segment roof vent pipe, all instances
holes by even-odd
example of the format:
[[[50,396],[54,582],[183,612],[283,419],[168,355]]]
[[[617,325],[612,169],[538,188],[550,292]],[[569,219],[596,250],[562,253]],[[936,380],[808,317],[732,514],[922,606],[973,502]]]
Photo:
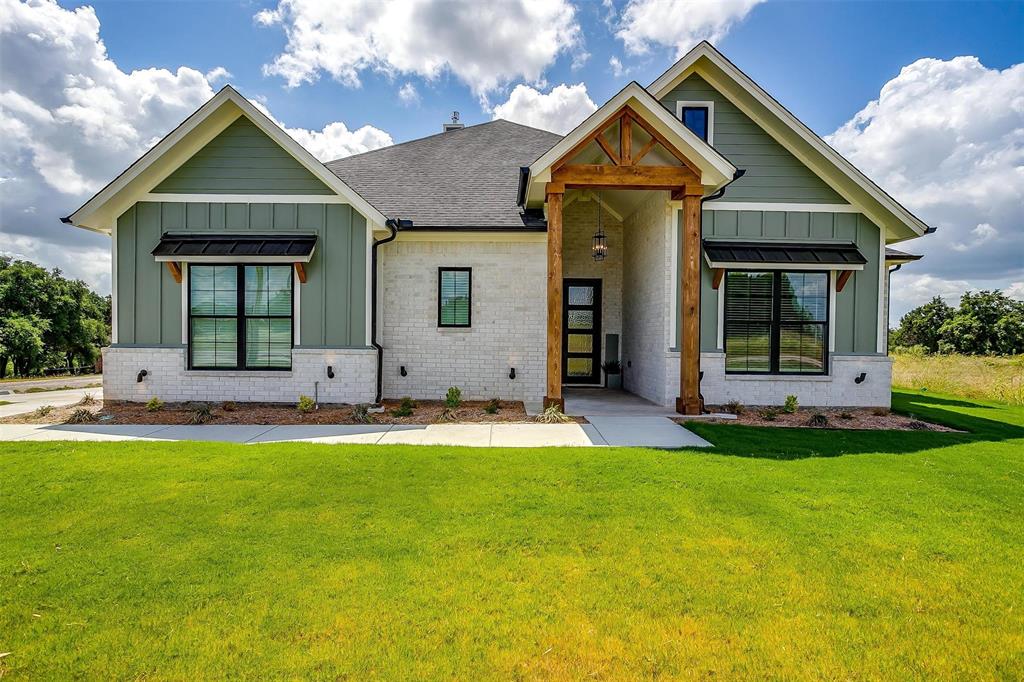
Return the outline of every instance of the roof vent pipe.
[[[444,123],[442,130],[444,132],[448,132],[464,128],[464,124],[460,123],[460,115],[458,111],[453,111],[451,117],[452,119],[450,123]]]

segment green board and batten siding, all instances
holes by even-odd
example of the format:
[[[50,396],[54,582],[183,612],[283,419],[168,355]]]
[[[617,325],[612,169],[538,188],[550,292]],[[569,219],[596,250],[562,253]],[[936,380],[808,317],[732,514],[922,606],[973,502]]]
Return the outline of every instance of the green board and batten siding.
[[[854,272],[842,292],[838,292],[830,323],[835,327],[835,354],[877,354],[876,335],[878,320],[880,229],[863,215],[854,213],[817,213],[801,212],[704,210],[702,214],[702,235],[707,238],[802,241],[837,241],[854,242],[867,260],[863,270]],[[701,301],[701,352],[717,351],[718,297],[722,291],[712,289],[712,272],[702,256]],[[682,244],[682,223],[680,211],[678,244]]]
[[[305,167],[245,117],[241,116],[152,190],[155,193],[199,194],[241,194],[245,193],[270,194],[333,195],[333,191]]]
[[[306,265],[307,282],[300,285],[300,347],[366,347],[366,267],[367,231],[365,218],[347,204],[139,202],[119,218],[116,231],[117,249],[118,345],[181,346],[182,284],[176,283],[163,263],[156,262],[151,253],[163,232],[242,231],[281,231],[294,230],[317,233],[318,240],[311,262]]]
[[[848,203],[843,198],[699,75],[691,75],[660,100],[671,112],[676,113],[678,101],[714,101],[714,112],[712,124],[713,146],[724,155],[737,167],[745,170],[746,174],[729,186],[724,201],[800,203]]]

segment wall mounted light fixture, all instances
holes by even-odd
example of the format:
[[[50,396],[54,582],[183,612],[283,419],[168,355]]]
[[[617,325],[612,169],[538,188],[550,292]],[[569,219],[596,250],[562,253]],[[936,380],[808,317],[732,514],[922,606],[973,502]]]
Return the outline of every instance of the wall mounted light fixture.
[[[861,372],[854,380],[856,384],[860,384],[864,382],[866,378],[866,372]]]
[[[400,375],[403,377],[409,376],[405,366],[401,366],[400,369]]]
[[[509,379],[511,380],[515,380],[516,378],[516,370],[514,367],[510,369],[509,375]]]
[[[327,377],[333,379],[335,376],[335,372],[334,374],[333,366],[327,366]]]
[[[142,369],[144,370],[139,371],[137,375],[137,380],[136,378],[137,383],[141,383],[148,374],[148,370]]]

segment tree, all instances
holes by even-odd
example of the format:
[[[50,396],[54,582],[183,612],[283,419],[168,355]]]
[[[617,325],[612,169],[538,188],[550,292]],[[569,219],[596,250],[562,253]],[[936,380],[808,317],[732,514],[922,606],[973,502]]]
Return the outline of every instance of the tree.
[[[36,370],[44,353],[43,333],[48,329],[49,323],[34,316],[24,316],[17,313],[0,318],[0,358],[5,368],[9,357],[13,364],[15,375],[24,376]]]
[[[930,302],[912,310],[904,315],[900,322],[899,326],[890,337],[893,345],[906,347],[917,346],[922,346],[929,352],[935,353],[939,350],[940,337],[939,330],[953,316],[953,309],[943,301],[941,297],[936,296]]]
[[[1019,328],[1019,320],[1024,314],[1024,303],[1011,299],[999,291],[964,292],[959,306],[951,317],[943,323],[939,330],[942,352],[955,352],[972,355],[1022,352],[1021,345],[1017,341],[1022,333]]]

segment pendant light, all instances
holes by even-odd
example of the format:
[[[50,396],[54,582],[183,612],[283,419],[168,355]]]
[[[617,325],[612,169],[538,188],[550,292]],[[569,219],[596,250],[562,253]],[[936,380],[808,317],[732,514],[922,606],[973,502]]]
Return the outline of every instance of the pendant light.
[[[599,193],[595,202],[597,214],[597,230],[592,239],[592,256],[595,261],[602,261],[606,258],[608,249],[606,236],[603,229],[603,213],[600,194]]]

